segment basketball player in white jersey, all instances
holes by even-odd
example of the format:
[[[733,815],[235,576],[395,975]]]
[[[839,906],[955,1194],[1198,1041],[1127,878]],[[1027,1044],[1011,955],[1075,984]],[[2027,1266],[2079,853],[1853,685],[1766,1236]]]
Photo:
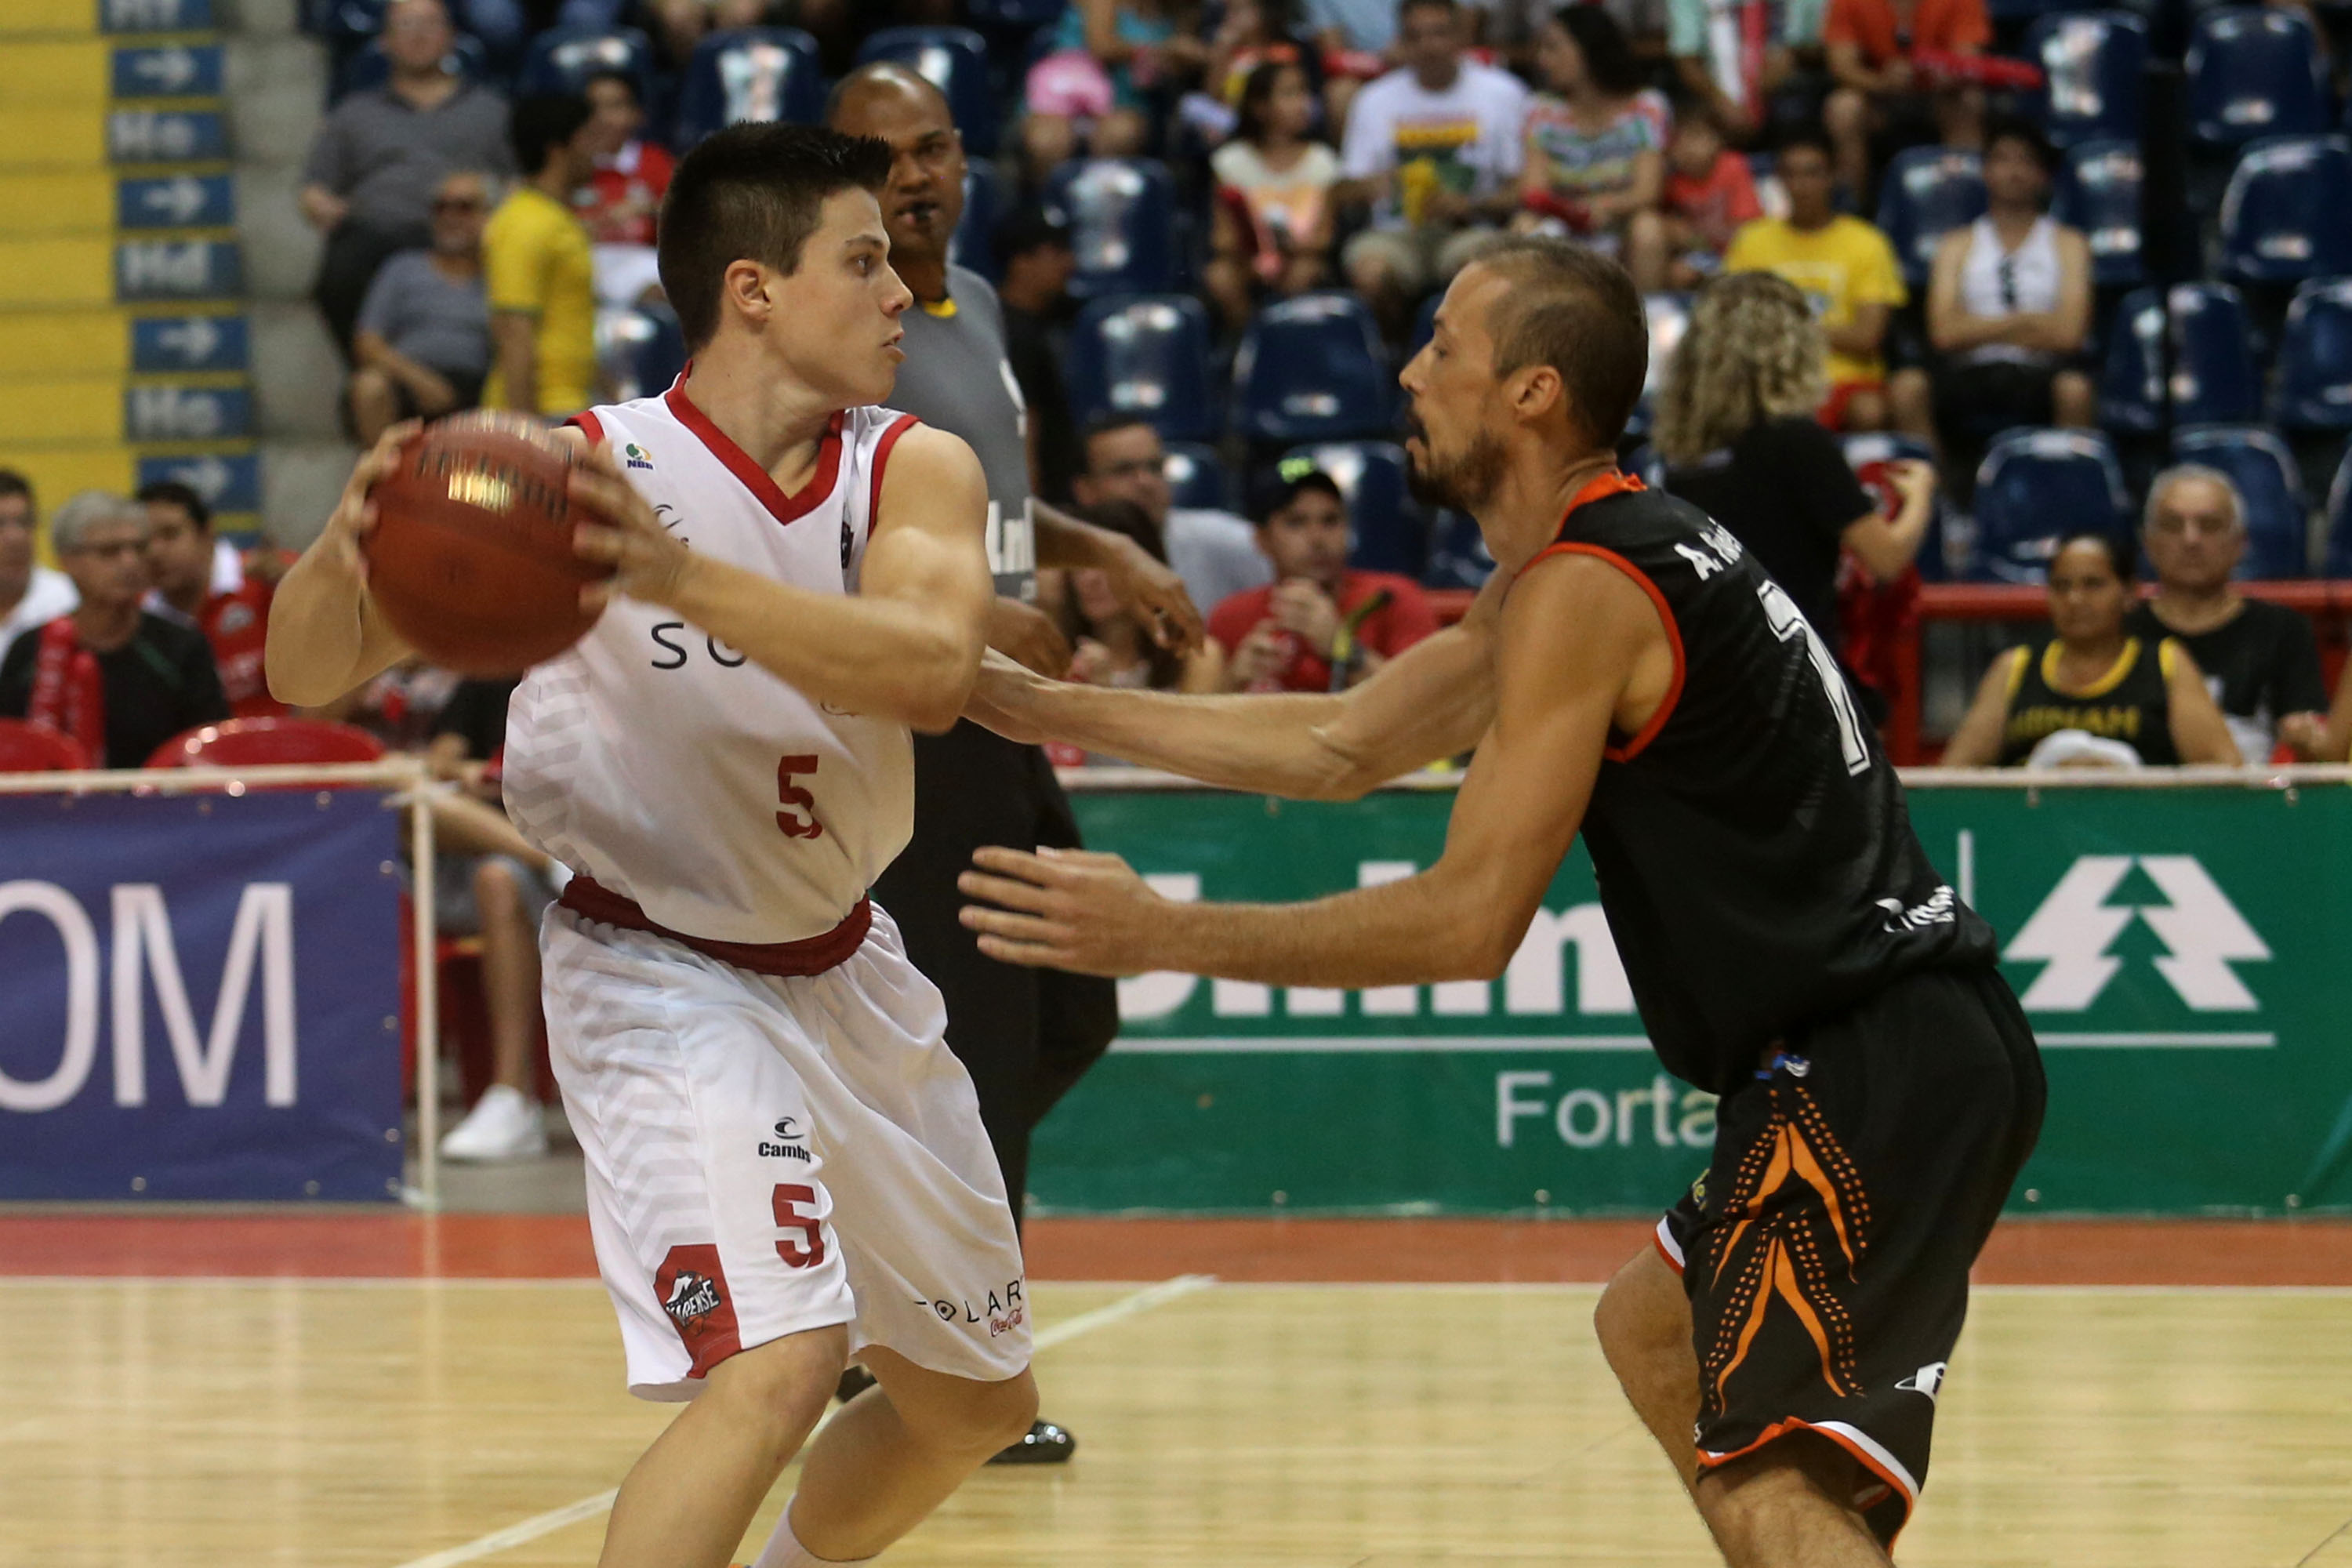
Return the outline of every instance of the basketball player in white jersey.
[[[585,1155],[598,1264],[619,1315],[633,1393],[690,1403],[629,1473],[614,1509],[603,1563],[721,1568],[854,1355],[881,1380],[825,1426],[758,1568],[866,1561],[920,1521],[978,1465],[1026,1432],[1035,1414],[1022,1257],[969,1078],[942,1044],[943,1006],[865,891],[911,830],[911,727],[945,730],[975,681],[991,595],[982,469],[964,443],[886,409],[908,292],[890,269],[877,198],[891,166],[887,144],[811,128],[746,123],[704,141],[678,166],[664,212],[659,266],[696,358],[666,394],[579,416],[572,500],[601,521],[580,527],[579,552],[617,569],[584,597],[610,605],[578,647],[530,673],[510,705],[505,788],[518,826],[575,875],[542,931],[551,1051]],[[281,585],[268,655],[274,690],[315,704],[358,684],[404,653],[367,598],[358,542],[373,521],[365,491],[391,463],[401,430],[361,464],[328,530]]]

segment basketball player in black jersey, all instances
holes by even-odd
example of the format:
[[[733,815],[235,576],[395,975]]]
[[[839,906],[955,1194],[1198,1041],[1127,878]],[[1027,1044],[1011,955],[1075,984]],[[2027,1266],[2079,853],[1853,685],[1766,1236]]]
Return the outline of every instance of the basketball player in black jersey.
[[[1611,1363],[1733,1565],[1882,1565],[1925,1478],[1936,1398],[1965,1311],[1968,1271],[2037,1134],[2045,1091],[2032,1035],[1995,965],[1992,932],[1933,870],[1910,828],[1901,788],[1820,637],[1725,529],[1617,471],[1612,449],[1643,384],[1647,338],[1639,299],[1622,268],[1565,243],[1508,241],[1461,272],[1446,295],[1432,342],[1402,375],[1412,406],[1409,455],[1430,498],[1473,512],[1498,566],[1467,616],[1347,694],[1193,698],[1061,685],[997,662],[970,712],[1016,738],[1056,737],[1224,785],[1307,798],[1349,798],[1409,770],[1475,745],[1438,863],[1412,879],[1288,907],[1169,903],[1111,855],[981,851],[965,915],[991,956],[1108,974],[1165,969],[1275,984],[1350,988],[1499,976],[1580,829],[1648,1035],[1668,1069],[1722,1098],[1713,1163],[1604,1294],[1596,1322]]]

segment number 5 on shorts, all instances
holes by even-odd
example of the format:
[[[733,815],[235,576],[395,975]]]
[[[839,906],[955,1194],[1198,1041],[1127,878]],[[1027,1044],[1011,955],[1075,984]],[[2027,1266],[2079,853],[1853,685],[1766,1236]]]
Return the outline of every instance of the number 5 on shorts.
[[[808,1268],[822,1263],[826,1256],[820,1219],[813,1215],[803,1215],[795,1211],[795,1205],[814,1208],[816,1203],[816,1192],[807,1184],[778,1184],[773,1191],[773,1209],[776,1225],[782,1230],[797,1232],[804,1238],[805,1246],[784,1237],[776,1242],[777,1252],[790,1268]]]

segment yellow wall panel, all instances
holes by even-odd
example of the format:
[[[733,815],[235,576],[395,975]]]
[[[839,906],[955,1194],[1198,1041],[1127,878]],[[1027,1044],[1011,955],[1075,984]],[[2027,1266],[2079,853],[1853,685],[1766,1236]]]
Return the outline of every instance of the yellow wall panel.
[[[121,375],[129,370],[129,312],[119,309],[32,311],[0,314],[0,378],[85,373],[95,375]]]
[[[111,228],[115,220],[114,180],[101,170],[77,171],[0,172],[0,240],[103,232]]]
[[[0,381],[0,427],[8,441],[34,446],[120,441],[123,419],[123,383],[118,377]]]
[[[19,108],[0,105],[0,171],[15,169],[103,167],[105,161],[103,113],[66,111],[42,107]],[[13,49],[16,45],[0,45],[0,48]]]
[[[96,38],[12,42],[0,48],[0,103],[14,109],[73,107],[93,113],[101,111],[109,97],[107,46]]]
[[[112,248],[110,239],[95,237],[0,241],[0,307],[103,306],[113,302]]]
[[[70,495],[88,489],[100,489],[126,494],[132,486],[136,462],[131,448],[119,446],[93,446],[64,448],[22,449],[12,447],[6,439],[0,439],[0,467],[21,471],[33,485],[44,516]]]
[[[0,0],[0,38],[25,34],[57,34],[87,35],[96,32],[98,18],[98,0]]]

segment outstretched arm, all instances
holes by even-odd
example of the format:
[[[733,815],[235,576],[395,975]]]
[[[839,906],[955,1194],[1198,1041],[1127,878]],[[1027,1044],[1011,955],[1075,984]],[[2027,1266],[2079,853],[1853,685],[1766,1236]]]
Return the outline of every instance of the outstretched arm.
[[[669,608],[823,705],[937,732],[953,726],[971,689],[983,647],[993,594],[984,547],[985,489],[979,462],[961,438],[919,425],[899,438],[886,470],[857,595],[840,595],[803,589],[692,552],[664,528],[646,501],[623,477],[608,448],[600,445],[572,468],[572,497],[604,522],[582,523],[576,546],[583,558],[615,563],[614,579],[583,590],[583,603],[593,605],[617,593]]]
[[[1303,799],[1352,799],[1404,773],[1469,749],[1487,729],[1494,712],[1492,657],[1504,587],[1499,575],[1484,589],[1461,624],[1425,638],[1347,693],[1190,696],[1048,681],[1003,659],[989,659],[967,715],[1015,741],[1061,740],[1223,786]]]
[[[967,906],[962,914],[988,957],[1113,975],[1159,968],[1282,984],[1353,987],[1497,976],[1517,947],[1582,819],[1612,729],[1662,701],[1673,674],[1663,626],[1644,593],[1612,565],[1570,556],[1522,575],[1505,615],[1496,716],[1455,803],[1442,858],[1429,869],[1404,880],[1295,905],[1181,904],[1159,898],[1116,856],[1072,852],[1034,855],[1004,848],[982,848],[959,884],[967,895],[1000,907]]]

